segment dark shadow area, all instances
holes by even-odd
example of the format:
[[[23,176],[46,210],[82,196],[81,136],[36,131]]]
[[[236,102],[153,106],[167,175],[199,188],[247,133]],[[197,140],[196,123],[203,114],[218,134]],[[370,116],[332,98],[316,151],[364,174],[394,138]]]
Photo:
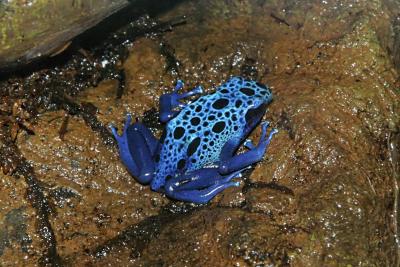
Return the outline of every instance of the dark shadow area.
[[[135,258],[142,254],[142,251],[148,246],[149,242],[158,236],[166,226],[179,220],[185,216],[192,214],[192,212],[202,209],[205,205],[199,205],[174,201],[164,206],[161,212],[157,215],[149,217],[138,223],[130,226],[125,229],[119,234],[113,238],[96,247],[91,251],[86,252],[91,256],[99,259],[110,253],[123,247],[131,250],[131,257]]]

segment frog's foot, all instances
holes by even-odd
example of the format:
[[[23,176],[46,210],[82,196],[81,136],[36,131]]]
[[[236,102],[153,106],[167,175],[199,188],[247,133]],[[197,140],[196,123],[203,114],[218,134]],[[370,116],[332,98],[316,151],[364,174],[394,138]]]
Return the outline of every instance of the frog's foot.
[[[226,174],[231,173],[239,169],[242,169],[248,166],[261,160],[263,157],[272,139],[273,135],[279,131],[274,128],[270,131],[269,135],[267,137],[267,130],[270,122],[263,122],[261,125],[262,129],[261,136],[258,145],[256,146],[251,143],[251,141],[247,141],[243,144],[251,150],[241,154],[229,157],[226,155],[221,155],[222,159],[219,166],[219,172],[222,174]],[[228,147],[224,148],[227,151],[233,151],[229,146],[237,147],[238,142],[228,142],[227,145]]]
[[[241,177],[241,170],[235,172],[227,175],[220,175],[217,168],[205,168],[203,169],[197,170],[184,175],[172,178],[166,182],[165,187],[166,194],[170,197],[178,200],[196,203],[207,203],[220,192],[229,187],[238,187],[241,182],[231,181],[234,178]]]
[[[251,140],[249,139],[247,139],[243,144],[246,148],[250,150],[255,148],[255,146]]]
[[[118,134],[118,129],[113,125],[108,125],[111,130],[113,135],[117,142],[119,150],[119,153],[122,161],[125,165],[130,173],[134,175],[138,173],[138,168],[135,163],[129,151],[128,141],[127,137],[127,130],[131,124],[132,120],[131,114],[127,114],[125,121],[123,130],[121,135]]]
[[[127,168],[130,174],[136,177],[139,182],[145,184],[149,183],[152,179],[154,174],[154,167],[153,154],[158,144],[157,140],[145,126],[138,122],[131,124],[132,118],[128,113],[123,129],[122,136],[118,134],[117,128],[111,125],[110,128],[118,144],[119,152],[121,160]]]
[[[166,122],[170,120],[176,116],[179,112],[179,111],[173,109],[180,108],[185,108],[183,107],[187,106],[179,101],[183,99],[197,94],[202,94],[203,90],[201,86],[198,86],[192,90],[188,92],[184,93],[178,93],[178,91],[182,89],[184,85],[182,81],[178,80],[174,90],[172,93],[163,94],[160,98],[160,121],[162,122]]]

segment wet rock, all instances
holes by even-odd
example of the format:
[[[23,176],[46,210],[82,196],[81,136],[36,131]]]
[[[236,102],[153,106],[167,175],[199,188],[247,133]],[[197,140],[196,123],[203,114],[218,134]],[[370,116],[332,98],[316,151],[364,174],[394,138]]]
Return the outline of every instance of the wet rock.
[[[255,78],[271,86],[275,98],[264,117],[280,130],[272,141],[266,157],[245,174],[241,187],[227,189],[207,205],[199,206],[172,201],[137,183],[120,163],[115,146],[102,144],[101,135],[93,131],[79,116],[71,116],[65,126],[65,111],[42,112],[35,120],[34,133],[17,133],[17,145],[32,165],[54,210],[49,218],[56,236],[58,253],[65,262],[71,264],[154,266],[253,266],[274,265],[317,266],[396,265],[399,260],[397,254],[398,218],[398,127],[400,120],[399,92],[397,87],[399,76],[389,49],[392,20],[396,5],[389,5],[389,1],[345,1],[340,4],[327,1],[220,1],[187,1],[160,17],[164,20],[184,14],[190,19],[188,23],[160,37],[141,38],[134,41],[123,64],[126,86],[121,96],[117,97],[118,81],[106,81],[77,93],[74,100],[79,104],[90,103],[87,107],[103,126],[111,122],[121,127],[127,111],[145,121],[158,136],[162,132],[157,121],[158,97],[172,88],[176,78],[184,79],[188,90],[200,82],[208,91],[231,75],[244,75]],[[27,223],[27,233],[35,253],[28,261],[36,262],[40,246],[31,225]],[[0,260],[4,264],[17,260],[10,254],[16,249],[6,246]],[[3,216],[21,206],[10,201],[10,209],[0,211]],[[24,193],[23,182],[15,193],[19,200]],[[250,137],[256,143],[261,132],[257,128]],[[2,194],[2,199],[8,200],[8,194]],[[60,127],[65,132],[60,139]],[[171,68],[171,57],[176,64]]]
[[[0,199],[1,207],[0,212],[1,216],[0,223],[0,256],[1,264],[5,265],[16,266],[26,265],[32,262],[37,262],[42,255],[43,247],[40,238],[37,234],[35,224],[35,211],[24,197],[26,192],[26,186],[24,183],[23,179],[16,179],[10,176],[7,176],[0,173],[1,195]]]
[[[400,18],[398,17],[396,18],[395,18],[393,26],[394,35],[393,48],[393,58],[395,66],[399,72],[400,68],[400,26]]]
[[[28,247],[32,241],[27,233],[27,226],[26,217],[24,213],[24,209],[20,208],[21,209],[16,209],[12,210],[6,214],[4,221],[1,223],[3,226],[0,230],[0,256],[3,255],[5,248],[10,248],[12,243],[16,243],[20,245],[22,252],[27,253],[28,251]]]
[[[58,135],[58,130],[62,122],[62,116],[58,113],[48,113],[38,121],[34,136],[21,136],[20,145],[23,154],[33,162],[35,170],[45,185],[56,208],[52,223],[56,235],[59,248],[58,252],[63,258],[76,253],[81,253],[110,237],[116,235],[123,227],[139,221],[147,216],[154,215],[159,210],[159,206],[153,205],[153,199],[163,199],[161,195],[153,193],[147,188],[141,186],[132,179],[121,164],[115,151],[102,144],[98,136],[80,120],[72,118],[68,124],[67,131],[62,141]],[[147,192],[140,193],[143,189]]]
[[[151,265],[181,265],[192,264],[202,266],[212,264],[216,266],[224,266],[231,265],[238,266],[247,265],[256,266],[272,264],[288,264],[291,255],[300,252],[299,247],[301,240],[307,236],[301,229],[293,229],[289,226],[276,224],[263,214],[250,213],[237,209],[226,209],[216,208],[209,210],[199,210],[191,215],[183,218],[177,223],[167,225],[155,241],[149,243],[148,247],[143,253],[141,260]]]

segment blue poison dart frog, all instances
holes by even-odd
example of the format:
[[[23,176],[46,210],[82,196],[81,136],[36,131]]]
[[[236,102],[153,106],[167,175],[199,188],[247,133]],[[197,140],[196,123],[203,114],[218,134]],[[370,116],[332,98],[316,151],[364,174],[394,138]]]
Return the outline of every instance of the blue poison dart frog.
[[[120,157],[130,173],[142,184],[150,184],[152,190],[165,193],[168,197],[179,200],[196,203],[206,203],[225,188],[239,186],[239,182],[231,180],[236,177],[240,177],[243,170],[262,159],[273,136],[278,131],[274,128],[267,134],[268,122],[263,122],[261,137],[257,145],[246,139],[250,133],[261,120],[266,110],[267,105],[272,101],[272,93],[268,87],[260,83],[239,77],[232,77],[225,83],[218,87],[214,93],[202,96],[188,104],[182,104],[180,100],[194,95],[201,94],[203,90],[200,86],[186,93],[178,93],[183,87],[183,82],[179,80],[173,92],[165,94],[160,97],[160,121],[167,124],[159,141],[153,135],[149,129],[139,122],[131,124],[131,115],[127,116],[122,135],[119,135],[116,128],[111,126],[112,132],[118,142]],[[235,154],[242,143],[249,150],[240,154]],[[175,108],[182,108],[178,112]]]

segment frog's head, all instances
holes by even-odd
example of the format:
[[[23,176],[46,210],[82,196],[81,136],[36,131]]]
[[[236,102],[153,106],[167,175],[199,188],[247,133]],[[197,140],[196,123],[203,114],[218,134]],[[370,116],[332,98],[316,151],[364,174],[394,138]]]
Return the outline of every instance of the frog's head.
[[[217,91],[221,96],[235,101],[235,106],[239,112],[243,112],[245,115],[246,124],[252,127],[257,124],[264,114],[267,106],[272,100],[272,94],[269,88],[265,85],[255,81],[250,80],[240,77],[232,77],[224,84],[219,87]]]
[[[236,108],[254,109],[261,105],[265,105],[269,104],[272,100],[272,94],[269,88],[265,85],[261,83],[239,77],[231,77],[226,83],[222,85],[217,89],[218,93],[226,96],[231,99],[236,99],[238,104],[237,103]]]
[[[269,104],[272,100],[272,94],[269,88],[265,85],[259,82],[250,80],[240,77],[231,77],[225,85],[227,86],[222,88],[218,90],[226,93],[228,89],[230,93],[235,93],[236,98],[242,98],[248,100],[253,100],[252,105],[257,106],[257,103],[262,104]]]

